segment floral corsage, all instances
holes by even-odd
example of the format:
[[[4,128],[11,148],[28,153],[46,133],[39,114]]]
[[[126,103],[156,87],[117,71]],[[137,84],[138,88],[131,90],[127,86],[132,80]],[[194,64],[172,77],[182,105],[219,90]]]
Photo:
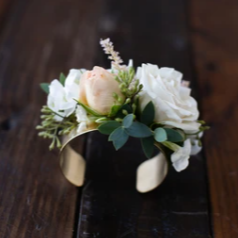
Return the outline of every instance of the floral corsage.
[[[204,121],[198,120],[199,114],[196,100],[190,94],[189,82],[182,80],[182,74],[174,69],[165,67],[160,68],[156,65],[150,64],[143,64],[135,70],[131,59],[128,65],[122,65],[123,61],[120,57],[118,52],[114,51],[114,47],[110,39],[100,40],[101,46],[112,62],[111,69],[106,69],[96,66],[91,70],[81,69],[71,69],[68,75],[60,74],[59,80],[53,80],[50,84],[46,83],[41,84],[42,89],[48,94],[47,105],[42,107],[42,123],[36,128],[40,130],[39,136],[51,139],[50,149],[63,147],[60,137],[70,136],[75,137],[93,129],[109,136],[108,140],[112,142],[116,150],[124,146],[130,137],[139,138],[144,152],[147,158],[151,159],[155,146],[160,150],[165,158],[167,164],[171,164],[178,173],[188,167],[190,155],[195,155],[202,149],[201,137],[207,128]],[[147,168],[138,175],[138,180],[145,180],[154,168],[152,164]],[[143,192],[150,190],[159,184],[162,180],[162,178],[151,187],[141,188],[139,184],[137,188]],[[158,170],[153,173],[165,173]]]

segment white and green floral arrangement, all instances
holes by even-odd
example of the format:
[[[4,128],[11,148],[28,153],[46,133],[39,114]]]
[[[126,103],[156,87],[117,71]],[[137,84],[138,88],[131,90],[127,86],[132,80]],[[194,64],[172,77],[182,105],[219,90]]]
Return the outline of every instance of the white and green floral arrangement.
[[[110,39],[100,40],[101,46],[111,61],[111,69],[106,69],[96,66],[90,71],[85,69],[71,69],[67,77],[61,73],[59,79],[53,80],[50,84],[46,83],[41,83],[41,88],[48,94],[47,105],[43,106],[41,119],[42,123],[36,128],[40,130],[39,136],[51,139],[50,149],[62,147],[60,137],[67,135],[75,131],[79,134],[95,126],[101,134],[109,135],[108,140],[112,142],[116,150],[118,150],[123,147],[130,137],[139,138],[144,152],[147,158],[151,158],[154,152],[155,145],[166,155],[168,163],[173,165],[176,171],[182,171],[188,166],[190,155],[195,155],[201,150],[202,146],[201,137],[204,131],[208,129],[204,121],[198,120],[199,114],[196,100],[190,94],[189,82],[182,80],[182,73],[179,72],[172,68],[160,68],[156,65],[150,64],[144,64],[136,69],[132,66],[132,60],[130,60],[129,65],[123,65],[119,53],[114,50],[114,47]]]

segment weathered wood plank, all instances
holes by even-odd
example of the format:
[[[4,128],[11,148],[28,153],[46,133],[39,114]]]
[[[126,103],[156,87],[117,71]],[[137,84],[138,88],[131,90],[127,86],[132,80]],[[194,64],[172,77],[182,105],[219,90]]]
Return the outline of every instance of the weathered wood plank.
[[[204,114],[204,118],[211,124],[211,129],[205,138],[206,153],[210,186],[211,201],[215,238],[234,238],[238,237],[238,210],[237,205],[238,195],[237,191],[238,183],[237,174],[238,168],[237,157],[238,149],[237,145],[238,137],[238,112],[237,107],[238,101],[238,48],[237,44],[238,40],[238,2],[233,0],[209,1],[204,0],[198,1],[190,1],[190,15],[191,33],[194,52],[194,57],[198,80],[202,113]]]
[[[46,102],[46,97],[39,88],[39,83],[43,81],[49,81],[57,77],[61,71],[67,73],[70,68],[91,67],[96,45],[95,37],[97,22],[97,15],[100,8],[100,1],[72,0],[49,0],[44,3],[39,0],[19,0],[15,3],[6,20],[1,33],[0,56],[0,110],[1,114],[0,141],[0,238],[7,238],[53,237],[62,238],[72,238],[77,204],[78,189],[68,183],[60,172],[58,161],[58,153],[49,153],[47,142],[37,137],[35,127],[39,122],[39,115],[40,107]]]
[[[87,155],[87,184],[83,190],[78,231],[78,238],[94,237],[103,238],[135,237],[142,238],[152,237],[181,238],[206,238],[211,237],[206,179],[204,160],[201,155],[191,159],[191,165],[186,171],[179,173],[171,170],[164,183],[156,190],[147,194],[139,194],[135,189],[135,176],[136,168],[141,161],[145,160],[137,140],[131,140],[124,149],[115,152],[105,136],[95,133],[89,136]],[[136,65],[146,62],[156,63],[160,66],[168,66],[177,68],[185,73],[185,78],[193,81],[194,74],[191,70],[189,44],[185,9],[186,1],[180,0],[175,2],[171,0],[150,1],[114,1],[110,0],[100,21],[100,37],[111,37],[122,56],[126,61],[130,58],[134,58]],[[99,50],[98,64],[108,66]]]

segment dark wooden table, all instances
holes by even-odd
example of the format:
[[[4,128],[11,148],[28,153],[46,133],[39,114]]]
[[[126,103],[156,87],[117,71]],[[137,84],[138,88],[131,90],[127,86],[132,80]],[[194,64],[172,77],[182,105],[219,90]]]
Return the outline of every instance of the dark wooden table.
[[[0,238],[151,238],[155,237],[164,238],[238,238],[238,233],[238,91],[238,2],[234,0],[146,0],[90,0],[1,0],[0,5]],[[203,152],[191,159],[190,167],[182,173],[177,173],[171,170],[164,183],[156,190],[147,194],[140,194],[135,191],[135,170],[138,164],[145,159],[141,151],[137,149],[138,141],[133,140],[122,150],[116,153],[105,137],[95,133],[81,139],[79,146],[87,158],[86,186],[79,189],[68,183],[61,174],[58,162],[58,151],[49,152],[47,141],[38,138],[34,128],[39,122],[39,112],[46,99],[39,87],[39,83],[57,78],[61,71],[67,73],[70,68],[90,68],[94,65],[109,66],[99,47],[98,40],[110,36],[125,61],[133,57],[136,67],[145,61],[163,66],[174,67],[184,73],[184,78],[192,82],[193,94],[199,102],[202,116],[211,126],[211,130],[205,135]],[[100,174],[100,168],[104,168],[104,174]],[[124,157],[125,152],[131,156]]]

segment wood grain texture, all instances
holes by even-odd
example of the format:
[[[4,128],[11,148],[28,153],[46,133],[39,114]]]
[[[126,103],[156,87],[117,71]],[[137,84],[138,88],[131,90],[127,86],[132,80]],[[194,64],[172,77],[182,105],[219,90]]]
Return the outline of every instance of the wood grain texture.
[[[97,21],[97,13],[100,8],[99,1],[73,0],[49,0],[44,4],[38,0],[17,0],[13,6],[7,17],[1,34],[0,53],[0,171],[0,238],[7,238],[39,238],[43,237],[72,238],[79,190],[67,182],[61,173],[58,160],[58,152],[49,153],[48,148],[48,142],[37,137],[35,127],[39,122],[39,113],[41,106],[45,103],[46,97],[39,87],[39,83],[57,78],[61,71],[67,73],[70,68],[91,67],[97,41],[95,36]]]
[[[192,158],[190,166],[187,170],[181,173],[177,173],[172,169],[163,184],[156,190],[147,194],[139,194],[135,189],[135,175],[137,166],[145,159],[141,150],[138,140],[131,140],[123,149],[116,152],[105,136],[93,132],[89,137],[87,144],[87,164],[86,185],[83,190],[79,215],[78,238],[119,238],[123,237],[138,238],[149,238],[153,237],[168,238],[206,238],[211,237],[206,179],[204,161],[201,155]],[[99,20],[100,37],[111,37],[117,49],[126,62],[132,57],[135,61],[136,66],[144,62],[156,63],[160,66],[169,66],[185,72],[185,78],[193,80],[193,74],[190,60],[189,41],[187,31],[187,25],[185,9],[186,2],[181,0],[175,2],[171,0],[150,1],[107,1],[103,16]],[[96,62],[104,66],[108,66],[100,49]]]
[[[238,138],[238,112],[237,108],[238,102],[238,16],[238,2],[231,0],[224,0],[218,1],[214,0],[208,1],[204,0],[198,1],[190,1],[190,29],[194,52],[193,52],[197,74],[201,105],[202,112],[205,119],[211,124],[211,129],[205,138],[205,152],[207,159],[210,187],[214,232],[216,238],[234,238],[238,237],[238,207],[237,209],[238,194],[237,190],[238,186],[238,167],[237,158],[238,148],[237,144]]]

